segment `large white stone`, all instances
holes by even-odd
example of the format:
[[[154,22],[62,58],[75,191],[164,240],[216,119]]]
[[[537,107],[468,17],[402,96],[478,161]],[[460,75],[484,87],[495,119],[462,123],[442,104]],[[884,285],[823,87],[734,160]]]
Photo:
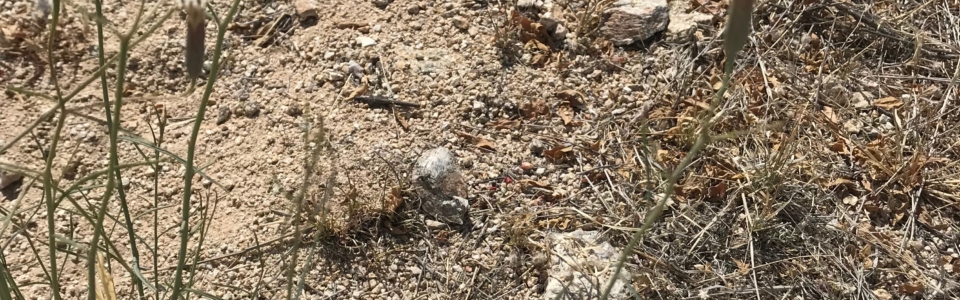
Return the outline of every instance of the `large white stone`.
[[[645,40],[657,33],[666,29],[669,22],[669,7],[666,0],[618,0],[603,12],[603,23],[599,32],[616,45],[622,46]]]

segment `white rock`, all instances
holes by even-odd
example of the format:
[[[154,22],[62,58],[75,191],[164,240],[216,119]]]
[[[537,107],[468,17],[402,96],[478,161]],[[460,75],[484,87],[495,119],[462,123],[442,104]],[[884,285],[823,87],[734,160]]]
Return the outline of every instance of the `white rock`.
[[[359,36],[361,37],[356,38],[357,43],[359,43],[363,48],[371,46],[376,45],[376,41],[372,38],[365,36]]]
[[[603,12],[605,23],[600,27],[601,34],[618,46],[627,45],[648,39],[658,32],[665,30],[669,22],[669,9],[666,0],[619,0]]]
[[[568,233],[554,233],[550,235],[553,255],[550,255],[547,286],[543,294],[543,299],[563,299],[565,295],[580,299],[593,299],[600,296],[595,284],[599,283],[601,287],[605,288],[613,274],[620,253],[607,242],[600,242],[598,238],[599,234],[595,231],[586,232],[579,229]],[[631,274],[624,268],[619,274],[611,290],[610,299],[631,299],[629,290]]]
[[[422,202],[421,208],[428,214],[432,215],[438,220],[446,223],[463,224],[467,219],[466,215],[469,210],[469,202],[464,198],[466,194],[466,184],[456,164],[456,160],[448,149],[439,147],[424,152],[418,160],[411,175],[411,181],[415,183],[415,192]]]

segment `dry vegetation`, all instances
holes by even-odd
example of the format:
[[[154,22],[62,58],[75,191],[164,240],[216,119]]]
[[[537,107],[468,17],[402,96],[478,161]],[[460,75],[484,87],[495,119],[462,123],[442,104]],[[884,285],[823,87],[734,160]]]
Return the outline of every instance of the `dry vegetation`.
[[[609,1],[556,1],[573,36],[557,41],[538,35],[537,11],[518,9],[515,3],[398,0],[380,8],[377,1],[338,0],[320,6],[317,24],[298,24],[292,3],[267,1],[244,2],[226,37],[224,70],[202,128],[198,164],[207,179],[196,178],[192,246],[188,272],[197,272],[194,288],[219,298],[283,299],[293,287],[303,298],[408,299],[538,299],[545,281],[550,232],[597,230],[618,249],[626,244],[663,192],[663,183],[692,146],[724,72],[720,36],[728,1],[690,0],[686,10],[714,16],[685,32],[660,34],[638,46],[616,47],[599,36],[600,13]],[[731,85],[712,121],[711,142],[683,173],[662,216],[628,260],[634,288],[643,299],[892,299],[906,296],[941,299],[960,298],[960,151],[960,1],[770,1],[756,3],[752,37],[740,55]],[[29,14],[25,2],[6,0],[0,24],[0,80],[8,89],[0,98],[0,148],[0,169],[41,170],[58,114],[42,116],[53,104],[42,95],[55,95],[46,59],[45,25]],[[92,230],[74,207],[94,207],[107,179],[97,178],[73,199],[54,216],[43,213],[41,187],[29,178],[0,197],[4,273],[30,298],[52,294],[45,280],[47,219],[57,217],[66,299],[86,296],[85,248]],[[138,150],[130,140],[122,140],[120,163],[154,162],[147,144],[156,143],[178,156],[186,153],[187,124],[196,108],[199,91],[183,97],[189,82],[182,67],[180,18],[175,17],[131,57],[136,60],[121,125],[146,143]],[[109,205],[106,249],[121,299],[134,299],[127,234],[134,231],[143,244],[140,253],[146,278],[173,278],[183,179],[179,162],[168,157],[154,170],[131,168],[132,187],[124,186],[134,217],[160,212],[159,222],[145,217],[135,230],[124,229],[120,206]],[[457,152],[470,191],[473,223],[462,227],[431,226],[410,194],[407,173],[418,152],[441,144]],[[107,166],[99,85],[94,83],[70,103],[64,158],[55,161],[64,187]],[[79,1],[70,1],[55,52],[60,80],[71,87],[95,70],[96,34]],[[130,23],[136,6],[108,2],[109,13],[120,24]],[[328,70],[341,71],[356,59],[368,76],[331,79]],[[441,75],[422,75],[403,67],[433,59]],[[439,49],[458,64],[444,71],[443,59],[404,47]],[[364,95],[386,95],[406,101],[376,108]],[[367,48],[354,44],[356,36],[382,32],[377,45]],[[169,126],[169,140],[157,141],[159,124]],[[212,7],[223,14],[229,5],[215,0]],[[466,16],[466,27],[443,13]],[[159,227],[159,245],[148,237]],[[232,113],[233,119],[222,126],[218,119]],[[15,145],[9,143],[22,132],[28,134]],[[75,127],[99,133],[69,133]]]

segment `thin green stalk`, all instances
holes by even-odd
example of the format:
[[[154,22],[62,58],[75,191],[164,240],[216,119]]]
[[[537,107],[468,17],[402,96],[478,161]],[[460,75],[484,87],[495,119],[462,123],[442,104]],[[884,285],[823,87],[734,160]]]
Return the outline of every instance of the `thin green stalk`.
[[[204,119],[209,97],[217,80],[226,28],[232,21],[238,9],[240,0],[234,0],[230,9],[223,20],[218,20],[219,26],[211,68],[207,83],[199,105],[196,117],[188,144],[187,159],[185,166],[183,197],[181,210],[180,241],[177,267],[174,274],[174,284],[170,299],[178,300],[184,288],[183,283],[183,270],[186,264],[187,248],[189,237],[190,200],[192,195],[192,181],[196,171],[194,167],[196,144],[201,124]]]
[[[159,251],[159,237],[158,233],[159,221],[158,215],[159,199],[159,178],[161,170],[160,161],[160,152],[158,148],[162,147],[163,138],[166,124],[165,112],[155,110],[154,113],[158,120],[159,130],[159,137],[153,130],[153,126],[149,127],[153,136],[157,148],[154,149],[154,157],[157,163],[152,166],[154,170],[153,183],[153,247],[155,253]],[[154,253],[153,258],[153,274],[158,274],[159,255]],[[160,299],[160,290],[154,290],[154,299]],[[154,275],[154,286],[159,286],[159,276]]]
[[[697,138],[693,146],[670,175],[665,184],[663,196],[658,201],[654,208],[646,214],[641,228],[635,232],[617,261],[615,270],[611,277],[602,294],[601,299],[607,299],[620,274],[627,259],[639,244],[645,234],[662,214],[668,199],[672,196],[676,184],[686,169],[706,146],[713,141],[709,134],[712,128],[715,115],[722,102],[729,85],[730,79],[734,69],[737,56],[749,37],[749,33],[752,27],[751,18],[752,11],[755,0],[732,0],[728,13],[728,17],[724,34],[725,38],[723,46],[725,55],[724,73],[721,88],[714,94],[714,98],[709,107],[703,114],[701,118],[702,122]]]
[[[57,32],[59,20],[60,8],[60,0],[53,0],[53,10],[52,8],[50,31],[48,36],[47,45],[48,63],[50,67],[52,82],[56,85],[58,103],[53,111],[60,110],[61,112],[58,118],[46,160],[44,174],[44,198],[46,201],[47,222],[48,230],[48,245],[50,269],[48,278],[50,282],[50,286],[55,300],[61,300],[59,277],[57,270],[57,251],[55,235],[55,218],[56,206],[53,193],[55,182],[53,178],[52,169],[61,132],[65,122],[66,113],[64,109],[66,102],[61,93],[58,82],[58,78],[56,70],[56,62],[54,53],[56,48]]]
[[[116,177],[112,175],[118,170],[119,166],[117,156],[117,139],[120,116],[121,100],[123,89],[125,72],[129,47],[129,40],[128,36],[122,36],[120,41],[119,62],[118,66],[115,103],[113,121],[110,125],[109,132],[110,145],[109,154],[110,158],[106,189],[99,205],[95,221],[94,232],[87,255],[88,279],[88,286],[93,287],[96,283],[95,279],[96,259],[96,255],[100,237],[103,233],[103,224],[109,200],[116,187],[117,182]],[[96,295],[92,290],[88,294],[88,300],[96,300]]]

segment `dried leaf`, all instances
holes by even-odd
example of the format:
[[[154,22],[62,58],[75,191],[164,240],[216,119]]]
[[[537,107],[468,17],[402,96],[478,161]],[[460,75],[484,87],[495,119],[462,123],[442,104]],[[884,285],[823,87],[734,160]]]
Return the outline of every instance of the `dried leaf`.
[[[403,130],[404,129],[405,131],[409,130],[410,125],[409,124],[405,119],[398,111],[394,110],[394,115],[396,119],[396,120]]]
[[[721,181],[721,182],[715,185],[708,188],[708,197],[712,199],[721,198],[725,196],[728,188],[728,184],[725,182]]]
[[[476,145],[478,148],[485,149],[491,151],[496,151],[495,148],[495,144],[492,142],[488,140],[481,138],[480,138]]]
[[[887,110],[893,110],[903,106],[904,102],[900,99],[895,97],[887,97],[879,99],[874,101],[874,106]]]
[[[398,207],[399,207],[403,200],[400,190],[399,186],[392,186],[390,192],[390,193],[385,196],[384,202],[383,213],[391,213],[395,212]]]
[[[368,86],[365,82],[353,90],[349,96],[348,96],[346,100],[352,100],[358,96],[364,95],[368,90]]]
[[[565,156],[573,151],[573,147],[567,147],[560,145],[550,149],[543,151],[542,155],[547,158],[553,160],[560,160],[566,157]]]
[[[563,101],[567,102],[572,106],[579,106],[585,104],[586,96],[582,93],[578,91],[569,89],[568,90],[564,90],[554,94]]]
[[[900,286],[898,290],[900,294],[910,295],[914,295],[918,293],[923,292],[925,288],[922,282],[914,282],[912,283],[907,283]]]
[[[564,105],[559,107],[557,113],[563,121],[564,125],[569,125],[573,122],[573,118],[574,114],[573,110],[570,106]]]
[[[531,119],[543,115],[549,115],[550,111],[545,100],[541,99],[533,101],[524,103],[520,105],[520,111],[524,118]]]
[[[552,189],[548,183],[540,181],[536,181],[529,179],[524,179],[519,181],[519,183],[523,185],[525,187],[534,187],[546,189]]]
[[[595,142],[590,144],[589,146],[592,151],[598,152],[602,149],[604,140],[599,140]]]
[[[737,266],[739,275],[745,275],[749,273],[750,268],[749,264],[743,262],[737,259],[733,259],[733,260]]]
[[[545,65],[548,61],[549,60],[549,56],[548,55],[540,54],[538,53],[533,56],[528,63],[533,66],[541,66]]]
[[[520,121],[515,120],[503,119],[498,119],[500,120],[493,121],[487,124],[489,126],[494,128],[495,129],[513,129],[517,128],[520,124]]]

